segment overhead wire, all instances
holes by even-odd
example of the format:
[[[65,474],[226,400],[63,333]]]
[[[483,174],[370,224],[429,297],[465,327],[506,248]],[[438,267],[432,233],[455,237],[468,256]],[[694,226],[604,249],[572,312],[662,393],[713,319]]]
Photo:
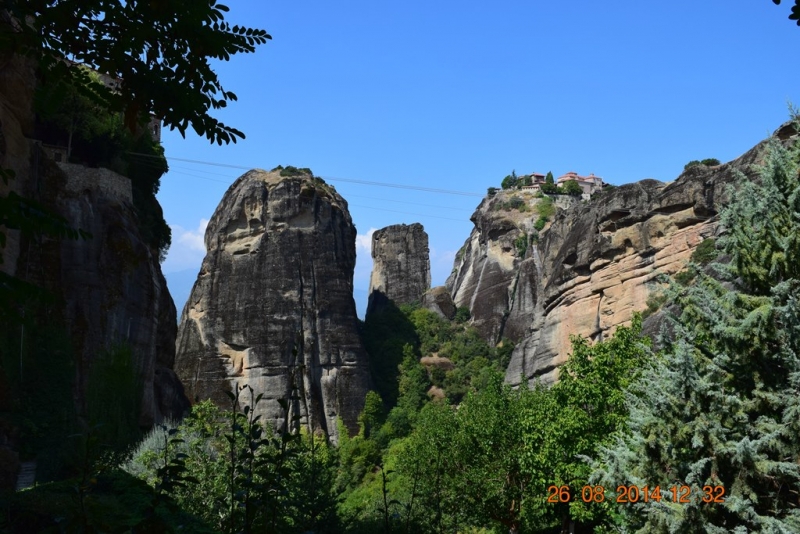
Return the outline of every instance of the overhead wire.
[[[324,176],[319,176],[326,180],[384,187],[423,191],[431,193],[478,197],[483,198],[484,194],[469,192],[426,187],[369,180],[363,180]],[[206,165],[243,170],[250,170],[254,167],[249,167],[206,161],[172,157],[167,160],[171,160]],[[162,156],[132,152],[126,152],[130,155],[149,158],[159,158]]]
[[[229,175],[180,166],[170,166],[168,172],[219,183],[223,183],[229,185],[237,178]],[[349,194],[348,197],[354,197],[384,202],[388,202],[441,209],[447,209],[457,211],[466,212],[473,211],[468,208],[460,208],[422,203],[405,201],[358,195]],[[398,213],[423,217],[463,222],[463,219],[459,219],[434,215],[387,209],[383,207],[369,206],[354,204],[349,204],[350,206],[368,209],[372,209],[395,213]],[[128,154],[132,156],[144,157],[146,159],[141,159],[137,160],[137,164],[141,164],[154,168],[161,168],[161,166],[147,160],[147,158],[158,157],[149,155],[129,152]],[[230,180],[223,180],[197,175],[192,173],[175,170],[175,168],[190,170],[196,172],[201,172],[230,178]]]

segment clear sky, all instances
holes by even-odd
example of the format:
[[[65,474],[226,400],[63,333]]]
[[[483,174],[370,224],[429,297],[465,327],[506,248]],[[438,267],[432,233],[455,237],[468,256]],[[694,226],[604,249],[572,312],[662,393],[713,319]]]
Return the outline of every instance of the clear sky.
[[[787,101],[800,104],[800,70],[795,63],[800,46],[800,28],[788,19],[788,0],[778,7],[768,0],[672,0],[667,2],[568,0],[429,1],[222,1],[231,8],[227,21],[265,29],[274,37],[254,54],[239,55],[215,67],[225,87],[240,98],[216,117],[246,133],[245,141],[220,147],[187,131],[187,139],[165,129],[162,139],[167,157],[269,169],[281,164],[308,168],[331,183],[348,201],[359,235],[355,281],[357,305],[364,309],[370,269],[369,232],[391,224],[421,222],[430,236],[433,285],[442,285],[452,269],[454,256],[473,228],[469,218],[481,197],[438,194],[340,182],[336,178],[397,183],[483,194],[510,172],[593,173],[616,185],[648,178],[671,182],[689,160],[714,157],[727,162],[749,149],[788,118]],[[172,160],[158,196],[173,233],[173,246],[163,266],[180,313],[203,256],[202,229],[230,183],[244,171]]]

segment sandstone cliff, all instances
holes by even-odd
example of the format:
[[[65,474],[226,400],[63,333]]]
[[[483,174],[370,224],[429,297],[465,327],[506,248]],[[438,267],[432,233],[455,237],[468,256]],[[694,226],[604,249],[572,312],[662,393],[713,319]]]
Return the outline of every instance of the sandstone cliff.
[[[469,306],[476,325],[489,342],[506,336],[517,343],[505,378],[510,384],[519,384],[523,378],[539,377],[546,382],[556,380],[558,367],[568,358],[571,333],[599,340],[610,334],[616,326],[629,322],[634,311],[644,311],[649,294],[658,287],[656,277],[660,274],[674,274],[683,269],[695,247],[703,240],[717,233],[717,212],[725,197],[727,186],[735,182],[738,170],[752,179],[751,164],[757,160],[763,145],[759,145],[731,163],[714,167],[692,167],[671,183],[648,180],[605,190],[586,203],[578,201],[557,211],[553,219],[527,248],[520,246],[536,215],[498,210],[493,206],[508,201],[507,196],[524,194],[506,192],[503,198],[484,199],[472,219],[476,226],[461,252],[447,286],[456,304]]]
[[[397,305],[419,302],[422,296],[430,287],[431,281],[428,236],[421,224],[415,223],[410,225],[392,225],[374,232],[372,238],[372,250],[373,266],[370,281],[367,315],[378,312],[390,301]]]
[[[327,432],[335,442],[338,438],[335,418],[340,417],[350,431],[354,431],[370,383],[367,357],[359,337],[353,294],[356,231],[343,198],[321,180],[307,176],[282,178],[278,172],[252,170],[238,178],[225,194],[207,226],[205,238],[207,253],[180,321],[177,345],[176,370],[192,399],[212,399],[221,406],[229,405],[225,393],[237,385],[249,384],[258,393],[265,393],[259,409],[265,420],[278,423],[284,415],[276,400],[295,397],[291,410],[302,417],[302,423]]]

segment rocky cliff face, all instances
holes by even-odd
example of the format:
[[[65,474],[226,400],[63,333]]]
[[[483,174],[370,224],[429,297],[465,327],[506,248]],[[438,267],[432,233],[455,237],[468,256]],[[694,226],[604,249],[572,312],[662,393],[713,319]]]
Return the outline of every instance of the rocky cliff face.
[[[454,268],[445,285],[457,307],[469,307],[472,318],[472,323],[488,342],[497,342],[504,336],[515,342],[522,338],[523,332],[517,324],[509,325],[507,320],[515,298],[519,277],[525,274],[518,269],[524,255],[519,243],[535,231],[534,224],[538,216],[536,206],[541,201],[534,193],[526,191],[500,191],[495,195],[483,200],[471,217],[475,227],[456,257]],[[558,201],[564,207],[580,201],[565,197]],[[524,208],[510,207],[515,201]]]
[[[193,399],[211,399],[223,406],[230,405],[225,393],[237,385],[249,385],[265,397],[259,409],[265,420],[279,423],[285,415],[276,400],[298,397],[292,404],[292,413],[301,415],[303,424],[327,432],[335,442],[338,438],[336,420],[340,416],[350,432],[358,429],[357,420],[370,384],[367,356],[359,338],[353,292],[356,233],[344,200],[331,187],[309,176],[282,178],[279,173],[254,170],[243,174],[227,191],[208,224],[205,237],[207,254],[180,321],[175,368]]]
[[[390,300],[397,305],[419,302],[422,296],[430,287],[431,281],[428,236],[421,224],[415,223],[410,225],[394,225],[375,231],[372,237],[372,251],[373,265],[370,282],[367,315],[380,311]]]
[[[736,160],[716,167],[692,167],[671,183],[646,180],[604,191],[585,204],[580,202],[557,211],[553,220],[539,235],[538,243],[532,243],[522,256],[518,239],[528,232],[534,216],[493,210],[498,199],[485,199],[472,218],[476,226],[466,244],[447,285],[456,304],[469,306],[476,324],[488,340],[495,341],[502,336],[518,342],[505,378],[510,384],[519,384],[523,378],[539,377],[546,382],[556,380],[558,367],[567,359],[570,349],[569,335],[577,334],[597,340],[611,334],[616,326],[629,322],[634,311],[644,311],[649,293],[659,287],[656,278],[659,274],[674,274],[683,269],[695,247],[703,240],[717,234],[717,213],[725,198],[727,186],[737,180],[740,172],[752,179],[751,164],[757,161],[764,145],[759,145]]]
[[[143,388],[142,393],[140,425],[148,426],[168,418],[179,419],[190,406],[172,369],[176,334],[176,310],[162,274],[157,253],[149,248],[139,233],[135,211],[129,199],[121,198],[99,188],[74,189],[71,185],[72,179],[70,166],[58,167],[34,147],[37,169],[32,175],[40,180],[43,203],[65,218],[71,226],[90,232],[91,238],[84,240],[63,240],[58,243],[44,243],[23,239],[17,272],[26,279],[54,292],[61,304],[55,311],[66,326],[77,356],[77,400],[80,407],[84,402],[88,376],[93,362],[107,350],[121,344],[130,346]]]
[[[15,172],[15,178],[6,185],[0,182],[0,194],[12,191],[39,202],[53,213],[64,218],[69,226],[90,232],[92,238],[78,241],[24,236],[17,231],[7,231],[8,241],[2,252],[4,272],[48,290],[53,299],[35,320],[47,325],[65,330],[72,344],[76,383],[74,395],[79,414],[85,406],[87,375],[94,362],[107,350],[118,344],[130,345],[142,387],[140,425],[149,426],[165,417],[179,418],[188,406],[179,381],[171,370],[176,332],[176,311],[161,272],[158,256],[147,246],[138,229],[137,217],[130,200],[88,183],[76,188],[75,177],[68,167],[62,168],[47,158],[36,142],[26,137],[33,134],[33,113],[31,107],[35,82],[34,71],[27,62],[17,57],[4,58],[0,74],[0,165]],[[80,167],[80,173],[102,172]],[[119,182],[129,181],[122,176],[114,175]],[[64,377],[66,383],[73,377]]]

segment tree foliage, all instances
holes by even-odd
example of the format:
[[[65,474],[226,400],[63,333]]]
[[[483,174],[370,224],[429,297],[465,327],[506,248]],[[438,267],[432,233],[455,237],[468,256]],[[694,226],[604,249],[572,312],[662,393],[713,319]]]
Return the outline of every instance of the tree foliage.
[[[649,348],[649,340],[641,337],[641,317],[635,316],[630,327],[620,326],[610,339],[591,345],[587,339],[576,336],[572,338],[572,353],[559,374],[559,382],[549,390],[539,387],[533,388],[531,394],[534,399],[526,403],[526,413],[522,421],[524,445],[521,464],[531,478],[531,491],[523,511],[525,522],[531,528],[546,525],[568,525],[570,521],[579,521],[585,525],[598,525],[607,521],[612,511],[607,504],[585,504],[578,496],[582,487],[588,483],[591,470],[585,459],[594,455],[599,445],[609,442],[611,436],[626,423],[629,408],[625,404],[625,389],[637,375],[638,370],[652,355]],[[546,503],[547,489],[550,485],[570,487],[576,497],[569,503]]]
[[[695,268],[695,283],[687,287],[675,285],[670,288],[671,301],[682,311],[671,322],[672,335],[664,339],[667,349],[631,390],[629,434],[621,435],[614,445],[604,450],[594,478],[607,486],[622,484],[667,488],[686,484],[692,490],[689,502],[678,504],[668,494],[664,503],[641,503],[624,508],[626,527],[646,532],[797,532],[800,528],[800,380],[800,308],[799,248],[800,220],[800,182],[797,149],[788,150],[774,139],[769,146],[758,184],[744,179],[721,217],[726,233],[718,242],[732,260],[731,265],[712,264],[717,278]],[[705,487],[724,487],[724,502],[704,503]]]
[[[561,188],[561,192],[568,195],[577,196],[582,195],[583,191],[580,185],[577,181],[573,180],[567,180]]]
[[[3,4],[9,15],[2,20],[8,31],[0,32],[0,49],[26,54],[38,61],[49,101],[57,104],[65,82],[75,85],[87,86],[85,74],[64,60],[88,66],[121,81],[117,90],[99,89],[93,93],[110,110],[124,113],[125,123],[130,129],[153,113],[170,129],[177,128],[183,136],[190,125],[198,134],[221,145],[245,137],[242,132],[221,122],[210,115],[209,111],[223,108],[238,97],[232,92],[225,90],[211,66],[211,60],[229,60],[233,54],[254,52],[256,47],[271,38],[264,30],[229,24],[223,19],[229,8],[212,0],[185,2],[180,0],[138,1],[120,2],[116,0],[11,0]]]
[[[796,21],[797,25],[800,26],[800,0],[794,0],[794,5],[791,9],[791,14],[787,17],[791,20]],[[781,0],[772,0],[775,5],[780,5]]]

